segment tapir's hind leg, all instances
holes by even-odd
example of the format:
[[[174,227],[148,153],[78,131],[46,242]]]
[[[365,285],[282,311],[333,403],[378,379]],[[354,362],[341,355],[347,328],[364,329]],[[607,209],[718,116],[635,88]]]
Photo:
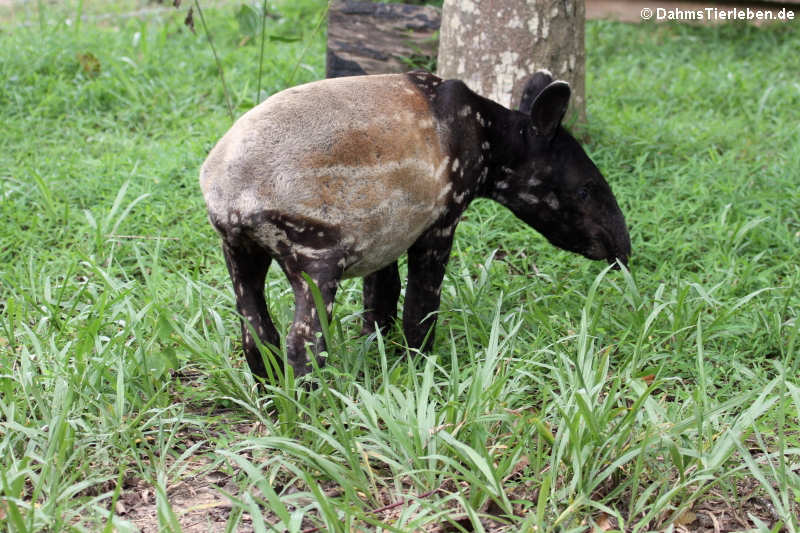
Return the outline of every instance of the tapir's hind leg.
[[[363,303],[364,309],[362,335],[366,335],[375,331],[375,325],[383,334],[392,325],[397,315],[397,309],[401,286],[398,269],[396,261],[382,269],[366,276],[363,283]]]
[[[293,323],[286,340],[287,359],[294,369],[295,376],[304,375],[311,370],[308,360],[306,347],[310,344],[311,353],[317,355],[326,349],[325,341],[322,335],[321,324],[311,288],[302,273],[306,273],[318,288],[326,316],[330,321],[333,303],[342,271],[339,261],[340,257],[331,254],[327,257],[314,259],[296,257],[285,261],[282,265],[292,287],[295,298],[295,311]],[[325,361],[317,359],[318,364],[322,366]]]
[[[279,335],[268,313],[264,295],[266,273],[271,261],[270,256],[254,243],[232,245],[224,242],[223,250],[236,297],[237,310],[241,317],[242,339],[243,348],[247,362],[253,374],[264,379],[268,377],[262,356],[253,338],[251,331],[255,332],[263,344],[280,348]]]

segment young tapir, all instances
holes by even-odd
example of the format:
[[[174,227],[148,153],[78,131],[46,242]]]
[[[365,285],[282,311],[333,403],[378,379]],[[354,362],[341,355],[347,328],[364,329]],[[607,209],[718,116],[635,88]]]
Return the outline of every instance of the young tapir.
[[[340,279],[363,275],[364,333],[388,327],[395,320],[400,289],[397,258],[408,253],[408,278],[402,321],[408,347],[430,349],[443,280],[457,223],[470,202],[477,197],[495,199],[557,246],[593,259],[626,262],[632,248],[624,219],[609,185],[578,143],[561,125],[570,97],[570,85],[541,70],[529,78],[518,113],[469,91],[464,83],[420,72],[328,79],[279,92],[241,117],[211,151],[201,170],[200,181],[212,225],[219,231],[242,322],[243,348],[252,373],[263,378],[268,375],[251,331],[265,344],[280,347],[279,336],[267,311],[264,295],[265,274],[274,258],[290,281],[297,305],[286,342],[286,354],[296,376],[308,373],[307,343],[315,355],[324,349],[320,322],[304,272],[317,284],[329,315]]]

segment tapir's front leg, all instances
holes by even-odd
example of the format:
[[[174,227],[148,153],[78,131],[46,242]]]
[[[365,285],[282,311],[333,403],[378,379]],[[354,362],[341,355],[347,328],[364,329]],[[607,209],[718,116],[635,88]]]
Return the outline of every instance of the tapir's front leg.
[[[376,326],[384,334],[396,319],[398,302],[401,287],[397,263],[395,261],[378,271],[366,276],[363,282],[363,303],[364,309],[362,335],[366,335],[375,331]]]
[[[311,352],[316,356],[327,348],[322,334],[321,324],[310,286],[301,273],[305,272],[318,287],[328,320],[330,320],[333,303],[341,275],[341,267],[337,266],[338,258],[295,264],[283,265],[292,287],[295,298],[295,310],[293,322],[286,340],[287,358],[293,369],[296,377],[306,374],[312,369],[308,361],[306,346],[310,344]],[[318,358],[317,362],[321,367],[325,362]]]
[[[403,328],[409,348],[420,348],[424,351],[428,351],[433,347],[436,319],[435,312],[439,310],[441,287],[452,243],[454,226],[450,228],[428,230],[408,251],[408,279],[403,314]]]

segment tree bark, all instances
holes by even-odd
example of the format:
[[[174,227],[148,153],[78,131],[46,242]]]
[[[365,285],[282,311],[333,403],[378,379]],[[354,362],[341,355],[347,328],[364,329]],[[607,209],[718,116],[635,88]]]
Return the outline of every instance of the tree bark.
[[[579,121],[585,121],[585,51],[584,42],[585,8],[584,0],[444,0],[438,59],[438,74],[443,77],[461,79],[474,91],[508,107],[518,107],[525,79],[540,68],[550,70],[555,78],[569,82],[573,92],[569,116],[577,115]]]
[[[328,44],[326,66],[326,77],[407,72],[413,68],[411,62],[424,65],[435,60],[437,43],[435,38],[440,22],[439,11],[433,7],[401,4],[387,4],[347,0],[331,2],[328,14]]]

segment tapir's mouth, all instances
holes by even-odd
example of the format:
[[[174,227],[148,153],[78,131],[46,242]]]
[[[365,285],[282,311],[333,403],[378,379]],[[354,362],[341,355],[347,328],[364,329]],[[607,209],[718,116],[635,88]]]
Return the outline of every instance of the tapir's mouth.
[[[595,260],[605,260],[611,265],[614,270],[620,270],[620,264],[627,267],[628,263],[628,256],[623,254],[609,253],[597,254],[587,253],[583,253],[584,256],[590,259]]]
[[[606,258],[609,263],[613,265],[613,269],[617,270],[621,269],[620,265],[627,267],[631,252],[631,248],[629,239],[626,233],[626,238],[621,242],[623,242],[622,246],[609,248],[612,253],[609,253]]]
[[[618,270],[622,264],[627,267],[631,251],[630,241],[626,231],[617,234],[597,227],[594,233],[588,236],[584,242],[571,242],[548,236],[548,240],[554,245],[563,249],[582,255],[591,260],[606,261]]]
[[[620,264],[627,267],[630,254],[629,247],[627,252],[623,247],[614,246],[612,239],[601,238],[597,241],[581,254],[586,257],[595,260],[606,260],[609,264],[613,265],[613,269],[620,270]]]
[[[621,268],[620,264],[624,265],[627,269],[628,261],[628,256],[618,256],[615,255],[607,257],[608,263],[612,265],[612,270],[620,270]]]
[[[613,265],[613,269],[619,270],[621,265],[628,266],[628,262],[631,252],[631,248],[630,237],[623,221],[621,224],[614,229],[603,231],[601,239],[602,245],[606,253],[603,258],[607,260],[609,264]]]

